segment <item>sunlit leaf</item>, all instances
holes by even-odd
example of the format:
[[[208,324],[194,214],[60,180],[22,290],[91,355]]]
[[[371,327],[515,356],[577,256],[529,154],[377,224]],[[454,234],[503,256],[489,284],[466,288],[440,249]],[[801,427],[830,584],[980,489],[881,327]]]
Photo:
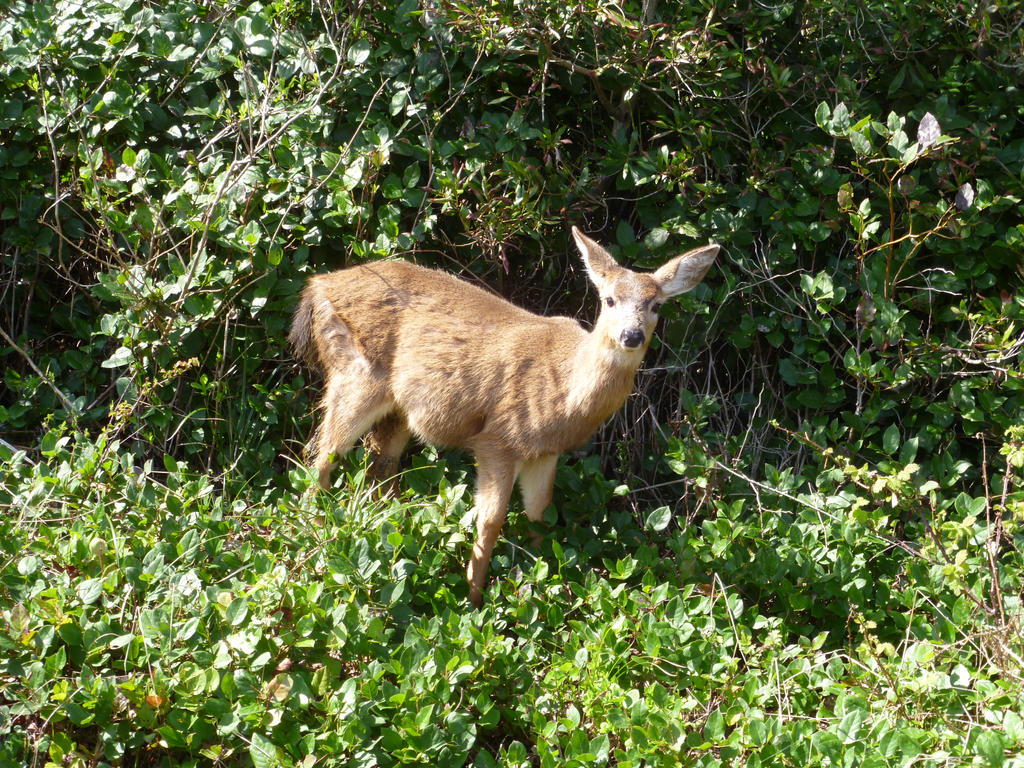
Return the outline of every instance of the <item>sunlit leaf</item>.
[[[366,39],[362,39],[355,42],[348,50],[348,59],[354,66],[359,66],[366,62],[370,55],[371,49],[370,43]]]
[[[226,617],[232,626],[237,626],[244,622],[248,615],[248,606],[245,598],[239,597],[231,601],[226,610]]]
[[[960,211],[964,211],[971,207],[975,198],[975,193],[972,186],[969,182],[963,184],[958,190],[955,197],[955,205]]]
[[[645,528],[656,532],[664,530],[668,526],[672,519],[672,510],[667,506],[663,506],[651,511],[647,517]]]
[[[931,146],[934,145],[941,133],[941,129],[937,120],[929,111],[922,118],[919,124],[917,137],[919,154]]]
[[[255,768],[272,768],[280,764],[277,755],[277,748],[271,740],[259,733],[253,733],[250,745],[249,754]]]

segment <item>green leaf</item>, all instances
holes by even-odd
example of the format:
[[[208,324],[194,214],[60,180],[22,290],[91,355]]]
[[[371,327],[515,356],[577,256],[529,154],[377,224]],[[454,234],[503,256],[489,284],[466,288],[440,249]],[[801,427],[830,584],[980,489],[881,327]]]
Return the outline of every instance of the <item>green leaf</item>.
[[[589,662],[589,652],[584,646],[576,651],[574,658],[574,662],[578,669],[586,669]]]
[[[250,247],[258,244],[262,238],[262,234],[258,222],[254,220],[250,220],[240,229],[240,238],[243,243]]]
[[[703,734],[706,739],[711,742],[716,742],[722,740],[725,734],[725,722],[723,714],[720,709],[715,708],[708,717],[703,729]]]
[[[832,128],[831,132],[835,135],[845,136],[849,133],[850,127],[850,114],[844,102],[840,102],[833,111],[832,116]]]
[[[595,757],[595,763],[598,765],[603,765],[607,763],[611,746],[609,737],[607,733],[603,733],[592,739],[589,744],[589,750]]]
[[[7,129],[14,125],[22,114],[24,107],[24,102],[17,98],[13,98],[7,97],[0,106],[0,129]],[[6,54],[7,50],[2,53]]]
[[[898,750],[902,753],[901,757],[905,759],[915,757],[921,753],[922,747],[917,738],[905,729],[899,731],[898,736]]]
[[[668,241],[669,235],[668,230],[662,227],[657,227],[650,230],[644,239],[644,243],[645,247],[652,250],[660,248]]]
[[[632,226],[624,219],[619,221],[616,230],[616,240],[619,245],[623,246],[630,245],[636,242],[636,237]]]
[[[746,728],[751,744],[758,747],[764,744],[767,740],[769,734],[769,730],[764,720],[758,717],[754,717],[747,720]]]
[[[899,428],[897,424],[891,424],[885,431],[883,435],[882,447],[884,452],[891,456],[895,455],[899,449],[901,440],[901,436]]]
[[[899,451],[899,462],[905,466],[914,462],[916,458],[919,446],[919,438],[915,436],[904,441]]]
[[[412,163],[404,170],[402,183],[407,188],[415,188],[419,183],[421,174],[419,164],[417,163]]]
[[[110,640],[107,646],[113,650],[118,650],[130,644],[133,640],[135,636],[132,634],[128,633],[119,635]]]
[[[80,727],[86,726],[94,721],[95,713],[85,709],[77,703],[73,701],[68,701],[64,703],[64,708],[71,722]]]
[[[392,96],[390,103],[389,111],[392,116],[394,116],[401,112],[409,101],[409,90],[402,88],[395,92]]]
[[[654,510],[649,513],[645,522],[645,528],[657,532],[664,530],[670,523],[673,517],[671,509],[667,506],[662,506]]]
[[[468,752],[475,745],[477,734],[477,727],[471,714],[467,712],[453,712],[447,719],[447,724],[449,732],[456,745],[464,752]]]
[[[101,363],[101,367],[106,368],[112,368],[124,366],[132,362],[133,358],[133,354],[131,350],[125,346],[121,346],[116,349],[112,355]]]
[[[830,133],[832,128],[830,116],[831,116],[831,110],[829,106],[826,102],[820,102],[815,111],[815,120],[817,125],[823,130]]]
[[[201,624],[198,616],[192,616],[185,620],[177,632],[177,638],[179,642],[184,642],[192,638],[198,630]]]
[[[384,196],[389,199],[399,199],[403,196],[404,188],[401,181],[397,175],[390,173],[381,186],[381,191]]]
[[[277,749],[274,743],[260,733],[253,733],[249,750],[250,757],[253,762],[254,768],[274,768],[280,764],[277,755]]]
[[[248,615],[248,607],[247,600],[243,597],[238,597],[231,601],[227,607],[225,615],[229,623],[233,626],[237,626],[243,623]]]
[[[274,54],[274,46],[272,41],[266,37],[261,36],[252,38],[246,40],[246,49],[255,56],[263,58],[267,58]]]
[[[860,728],[865,716],[864,710],[860,709],[853,709],[845,715],[837,725],[835,731],[836,736],[845,744],[850,744],[856,741]]]
[[[80,581],[77,586],[76,591],[82,603],[88,605],[93,603],[102,595],[103,580],[98,577],[93,579],[87,579]]]
[[[1019,714],[1011,710],[1005,713],[1002,725],[1006,736],[1013,744],[1019,747],[1024,746],[1024,718]]]
[[[355,66],[360,66],[366,62],[370,55],[371,51],[371,45],[366,39],[360,39],[353,44],[349,49],[347,54],[349,62]]]
[[[975,742],[975,748],[978,754],[984,757],[991,766],[1002,766],[1006,758],[1004,739],[1003,735],[993,730],[984,730],[978,736]]]
[[[350,165],[347,166],[342,176],[342,188],[346,190],[351,190],[362,183],[365,164],[365,158],[361,156],[357,156]]]
[[[814,242],[823,242],[829,238],[832,234],[832,229],[824,222],[815,221],[810,223],[808,226],[808,234]]]
[[[172,62],[190,61],[195,59],[196,55],[196,48],[179,43],[167,57],[167,61]]]
[[[50,738],[51,739],[48,753],[52,761],[58,765],[63,764],[65,755],[71,755],[75,747],[69,736],[61,731],[54,731]]]
[[[858,155],[865,156],[871,154],[873,148],[870,140],[862,131],[854,131],[850,133],[850,138],[853,148]]]

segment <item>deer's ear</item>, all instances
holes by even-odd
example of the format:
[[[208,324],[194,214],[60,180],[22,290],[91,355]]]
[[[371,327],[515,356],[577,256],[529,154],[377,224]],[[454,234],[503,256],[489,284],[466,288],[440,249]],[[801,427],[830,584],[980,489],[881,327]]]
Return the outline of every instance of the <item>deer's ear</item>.
[[[571,231],[574,239],[579,249],[589,276],[592,282],[599,288],[610,282],[621,267],[608,252],[593,240],[582,234],[577,227],[573,226]]]
[[[659,286],[663,295],[667,297],[674,296],[690,290],[700,283],[715,260],[720,248],[716,243],[699,248],[694,249],[676,257],[665,264],[653,273],[652,277]]]

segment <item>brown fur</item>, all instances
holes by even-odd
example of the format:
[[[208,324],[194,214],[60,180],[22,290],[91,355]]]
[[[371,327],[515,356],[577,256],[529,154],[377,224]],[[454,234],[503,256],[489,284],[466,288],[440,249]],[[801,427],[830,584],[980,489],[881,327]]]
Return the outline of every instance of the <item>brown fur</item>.
[[[518,477],[528,519],[539,521],[550,500],[558,455],[582,444],[627,398],[657,319],[655,303],[694,287],[712,264],[719,248],[711,245],[679,255],[651,275],[622,269],[599,245],[572,228],[589,274],[601,293],[602,311],[589,334],[573,318],[536,316],[454,276],[401,261],[372,263],[313,277],[304,289],[289,337],[298,357],[323,369],[326,385],[322,403],[323,421],[310,447],[323,489],[329,487],[334,457],[344,455],[367,432],[376,474],[393,473],[399,456],[411,436],[432,444],[469,449],[478,461],[477,539],[467,571],[471,600],[479,607],[488,562],[503,523],[513,485]]]

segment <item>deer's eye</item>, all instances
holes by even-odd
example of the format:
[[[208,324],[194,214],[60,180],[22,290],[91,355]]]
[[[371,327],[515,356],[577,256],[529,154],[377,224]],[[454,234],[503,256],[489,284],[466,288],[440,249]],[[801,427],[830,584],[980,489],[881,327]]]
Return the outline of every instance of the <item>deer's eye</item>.
[[[651,306],[651,310],[652,312],[657,313],[660,309],[662,305],[662,302],[654,302]]]
[[[610,296],[609,296],[605,298],[605,302],[606,306],[610,307],[614,306],[615,302],[614,298]]]

